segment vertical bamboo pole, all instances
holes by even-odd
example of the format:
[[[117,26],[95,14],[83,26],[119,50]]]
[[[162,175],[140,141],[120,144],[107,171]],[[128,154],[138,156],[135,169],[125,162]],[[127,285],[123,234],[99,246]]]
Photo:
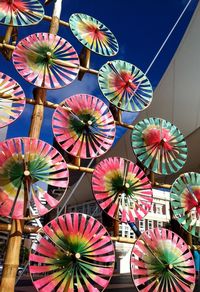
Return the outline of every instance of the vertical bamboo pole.
[[[83,48],[81,52],[79,57],[80,61],[80,65],[86,68],[89,68],[90,66],[91,51],[88,49],[84,47]],[[81,81],[85,73],[84,71],[80,70],[78,76],[78,80],[80,80]]]
[[[22,237],[24,224],[24,220],[12,220],[11,231],[9,237],[7,249],[5,258],[3,271],[0,289],[0,292],[14,292],[16,276],[19,264],[19,260]],[[29,135],[30,137],[39,138],[43,119],[44,109],[44,103],[46,99],[46,90],[39,88],[35,88],[34,92],[33,92],[36,103],[34,107],[34,111],[33,111],[30,129]],[[54,7],[52,19],[49,32],[56,35],[58,31],[59,27],[59,20],[61,12],[62,0],[56,0]]]

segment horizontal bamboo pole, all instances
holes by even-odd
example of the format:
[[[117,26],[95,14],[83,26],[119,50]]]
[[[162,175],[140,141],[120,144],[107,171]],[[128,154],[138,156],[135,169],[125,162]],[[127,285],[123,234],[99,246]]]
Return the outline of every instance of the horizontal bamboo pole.
[[[23,233],[24,232],[29,234],[30,233],[37,233],[40,228],[38,227],[28,225],[24,225],[23,229]],[[12,225],[9,223],[0,223],[0,231],[5,232],[10,232],[11,230]]]
[[[43,17],[43,21],[44,20],[51,22],[52,21],[52,17],[50,16],[41,14],[37,12],[31,11],[29,9],[28,13],[29,13],[36,16],[41,17]],[[57,21],[60,23],[58,24],[64,26],[69,27],[69,23],[65,21],[61,20]]]
[[[59,105],[60,104],[56,104],[48,101],[44,101],[43,104],[45,107],[50,107],[48,108],[56,109]],[[26,98],[26,103],[29,104],[36,105],[37,103],[34,99],[28,98]]]
[[[111,236],[111,240],[115,242],[117,242],[133,244],[136,242],[136,239],[119,236]],[[24,225],[23,230],[23,232],[28,234],[31,233],[38,233],[38,230],[41,234],[43,233],[41,228],[39,227],[32,226],[28,225]],[[4,223],[0,223],[0,231],[5,232],[10,232],[11,230],[11,226],[12,226],[9,222],[8,224]],[[200,245],[193,245],[191,246],[189,245],[187,246],[191,249],[198,250],[200,251]]]
[[[121,121],[115,121],[116,125],[127,128],[132,130],[133,128],[134,130],[134,125],[132,125],[125,123]]]
[[[86,73],[88,73],[92,74],[97,75],[99,71],[91,68],[87,68],[79,65],[74,64],[70,62],[59,60],[54,60],[54,63],[62,66],[67,66],[67,67],[80,69],[82,71]],[[0,43],[0,48],[7,48],[13,50],[15,49],[15,46],[8,44],[4,43]]]
[[[67,164],[67,167],[71,170],[77,170],[88,173],[92,173],[95,171],[93,170],[95,169],[91,168],[80,166],[73,164]]]
[[[0,48],[7,48],[13,50],[16,48],[14,47],[16,46],[5,43],[0,43]]]

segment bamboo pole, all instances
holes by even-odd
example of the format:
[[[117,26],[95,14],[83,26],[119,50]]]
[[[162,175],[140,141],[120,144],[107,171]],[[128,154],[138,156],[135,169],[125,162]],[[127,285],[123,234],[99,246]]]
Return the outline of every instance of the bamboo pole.
[[[80,61],[80,65],[85,68],[88,68],[89,70],[90,65],[91,51],[85,47],[84,46],[81,52],[79,57]],[[80,70],[79,74],[78,75],[78,80],[80,80],[81,81],[85,73],[83,70]]]
[[[7,249],[5,258],[3,271],[1,283],[0,292],[14,292],[16,276],[19,264],[20,251],[22,240],[24,221],[22,220],[12,220],[11,227],[11,231],[9,236]],[[44,103],[46,99],[46,90],[41,88],[35,88],[33,93],[36,104],[35,104],[32,116],[30,130],[29,135],[30,137],[39,138],[43,119],[44,111]],[[59,23],[58,19],[61,12],[61,8],[62,0],[58,0],[55,2],[53,14],[52,21],[49,32],[53,34],[57,34],[59,27]]]
[[[8,242],[5,259],[4,261],[2,279],[0,289],[1,292],[10,292],[14,291],[15,283],[16,276],[19,264],[20,249],[22,237],[23,229],[23,220],[13,220],[11,225],[11,229]]]
[[[30,10],[28,11],[29,13],[30,14],[41,17],[42,15],[43,19],[44,20],[51,22],[52,21],[52,17],[47,15],[43,15],[37,12],[31,11]],[[65,21],[58,19],[58,20],[59,25],[66,26],[64,27],[69,27],[69,23]]]
[[[53,59],[54,63],[59,65],[68,67],[72,68],[76,68],[85,73],[89,73],[94,75],[98,75],[99,71],[91,68],[87,68],[80,65],[77,65],[67,61],[65,61]],[[0,43],[0,48],[7,48],[14,51],[15,47],[16,46],[8,44],[4,43]],[[52,31],[54,31],[54,27],[52,25]],[[57,23],[57,17],[54,18]]]

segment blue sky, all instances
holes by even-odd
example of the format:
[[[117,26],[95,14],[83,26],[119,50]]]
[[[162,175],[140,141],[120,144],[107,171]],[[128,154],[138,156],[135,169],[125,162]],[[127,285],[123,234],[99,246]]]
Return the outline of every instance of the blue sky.
[[[63,0],[63,6],[61,19],[68,21],[71,14],[77,12],[88,14],[96,18],[106,25],[114,34],[118,41],[120,49],[117,55],[110,58],[101,56],[94,53],[91,54],[91,67],[98,70],[101,66],[109,60],[115,60],[120,59],[132,63],[145,72],[183,10],[189,0],[168,0],[164,1],[156,0],[114,0],[94,0]],[[147,75],[154,89],[158,83],[167,67],[183,35],[199,0],[192,0],[190,5],[153,65]],[[71,95],[78,93],[86,93],[95,95],[103,100],[102,94],[99,89],[96,76],[86,74],[82,81],[75,81],[70,85],[62,89],[47,92],[47,100],[58,103]],[[28,136],[32,106],[26,104],[26,109],[18,120],[9,126],[7,137]],[[32,94],[33,86],[24,80],[16,71],[12,63],[7,61],[0,55],[1,71],[11,76],[21,85],[25,92],[26,96],[32,98]],[[46,109],[40,138],[45,141],[52,143],[53,137],[51,126],[51,117],[54,110]],[[48,32],[49,26],[49,22],[43,21],[37,25],[21,28],[20,27],[18,40],[36,32]],[[78,40],[74,37],[69,28],[64,27],[60,27],[58,35],[68,40],[79,53],[82,47]],[[124,114],[124,119],[130,123],[134,120],[135,114]],[[53,6],[52,3],[45,8],[45,14],[51,15]],[[5,27],[0,26],[0,36],[5,32]],[[120,129],[117,133],[118,137],[125,132]]]

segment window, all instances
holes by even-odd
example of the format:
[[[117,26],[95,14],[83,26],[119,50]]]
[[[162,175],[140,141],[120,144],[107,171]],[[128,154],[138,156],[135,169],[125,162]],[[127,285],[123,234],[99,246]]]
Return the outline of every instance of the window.
[[[144,231],[145,229],[145,227],[144,220],[140,220],[139,223],[139,227],[140,231]]]
[[[156,214],[161,214],[162,212],[162,206],[160,205],[156,205]]]
[[[148,220],[148,229],[152,229],[153,227],[153,220]]]
[[[163,222],[159,221],[157,221],[157,226],[158,228],[162,228],[163,226]]]

